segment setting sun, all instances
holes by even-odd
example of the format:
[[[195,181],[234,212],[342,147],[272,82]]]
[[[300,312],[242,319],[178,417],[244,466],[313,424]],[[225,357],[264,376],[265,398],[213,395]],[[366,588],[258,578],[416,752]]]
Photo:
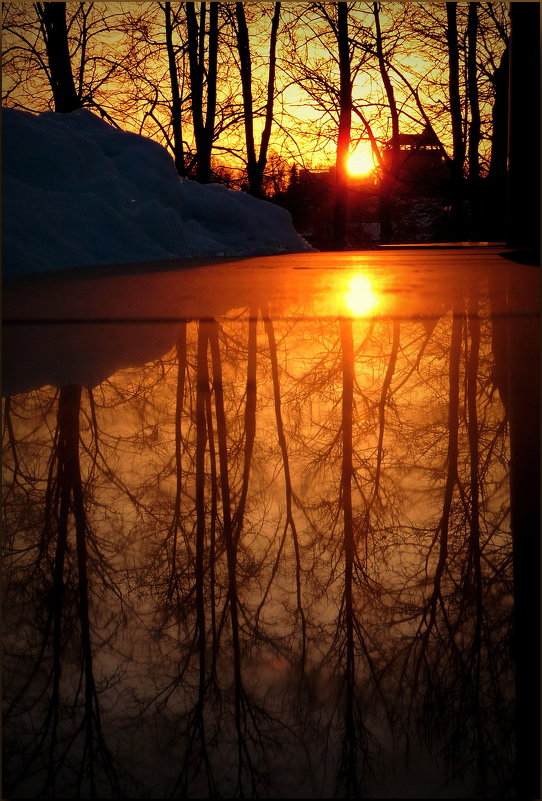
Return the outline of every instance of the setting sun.
[[[349,282],[349,288],[344,297],[344,301],[347,307],[354,316],[361,316],[372,310],[378,302],[378,296],[374,291],[370,280],[366,275],[358,274],[352,277]]]
[[[349,157],[347,163],[347,168],[350,175],[354,176],[367,174],[374,169],[374,165],[371,146],[369,142],[363,142],[358,145],[354,151]]]

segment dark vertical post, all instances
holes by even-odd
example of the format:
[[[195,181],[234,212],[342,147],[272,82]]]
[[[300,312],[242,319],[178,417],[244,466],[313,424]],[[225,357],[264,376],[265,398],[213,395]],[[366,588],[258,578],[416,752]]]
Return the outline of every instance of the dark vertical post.
[[[511,247],[525,249],[539,254],[540,240],[540,10],[539,3],[529,2],[510,3],[511,27],[510,58],[510,104],[508,154],[509,165],[508,200],[508,231],[507,244]]]
[[[515,797],[519,799],[540,799],[540,483],[540,320],[534,312],[538,304],[536,296],[524,314],[514,314],[508,302],[522,268],[512,262],[505,277],[491,275],[489,284],[492,309],[492,345],[495,367],[495,379],[509,420],[510,442],[510,499],[514,586],[513,622],[510,648],[515,667],[516,679],[515,745],[516,749],[515,778]]]
[[[486,215],[485,225],[487,230],[483,237],[495,241],[500,241],[505,238],[508,218],[506,204],[507,178],[507,165],[509,101],[509,44],[507,44],[494,75],[495,87],[495,94],[492,112],[492,128],[490,165],[487,180],[487,189],[485,197]]]
[[[517,316],[509,315],[508,320],[508,414],[510,422],[510,484],[514,577],[514,612],[512,650],[516,672],[516,799],[540,799],[540,793],[540,346],[540,332],[539,319],[533,315]],[[508,289],[509,293],[517,279],[511,265]]]

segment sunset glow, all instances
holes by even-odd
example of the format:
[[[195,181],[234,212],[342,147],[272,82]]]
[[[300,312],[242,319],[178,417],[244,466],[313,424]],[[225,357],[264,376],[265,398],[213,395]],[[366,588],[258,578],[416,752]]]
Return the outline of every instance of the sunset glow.
[[[354,176],[367,174],[374,170],[374,166],[371,146],[369,142],[363,142],[358,145],[354,151],[349,157],[347,163],[347,168],[350,175]]]
[[[356,274],[350,280],[348,286],[349,287],[344,297],[345,304],[351,313],[356,316],[361,316],[371,311],[378,304],[378,296],[373,289],[370,279],[365,274]]]

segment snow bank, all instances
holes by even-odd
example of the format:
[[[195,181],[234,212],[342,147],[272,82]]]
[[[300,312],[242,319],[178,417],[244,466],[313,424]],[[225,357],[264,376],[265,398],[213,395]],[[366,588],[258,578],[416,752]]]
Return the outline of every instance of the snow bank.
[[[114,128],[86,109],[64,115],[48,112],[38,115],[5,108],[2,113],[3,135],[3,269],[6,276],[99,264],[150,261],[182,257],[245,256],[313,250],[294,230],[289,212],[279,207],[218,185],[203,186],[178,176],[171,158],[165,149],[152,140]]]

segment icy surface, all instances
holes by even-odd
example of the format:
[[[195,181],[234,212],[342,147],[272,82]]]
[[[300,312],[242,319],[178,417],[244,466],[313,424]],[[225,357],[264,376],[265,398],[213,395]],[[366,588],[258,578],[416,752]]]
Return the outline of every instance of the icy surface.
[[[3,269],[6,276],[101,264],[148,261],[183,257],[244,256],[313,250],[294,230],[289,212],[279,207],[218,185],[203,186],[178,176],[171,158],[165,149],[152,140],[114,128],[86,109],[64,115],[48,112],[38,115],[5,108],[2,113],[3,137]]]

